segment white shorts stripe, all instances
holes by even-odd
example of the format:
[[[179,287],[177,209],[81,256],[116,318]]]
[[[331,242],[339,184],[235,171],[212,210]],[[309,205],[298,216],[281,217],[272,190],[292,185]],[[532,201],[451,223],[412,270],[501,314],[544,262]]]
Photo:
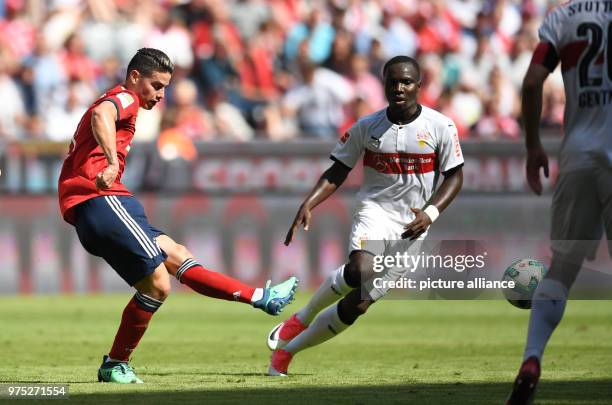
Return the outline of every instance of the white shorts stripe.
[[[122,214],[118,210],[111,199],[106,195],[104,198],[114,212],[136,239],[147,254],[150,258],[154,257],[150,250],[141,238],[141,236],[135,231],[130,223],[126,221]]]
[[[160,249],[156,245],[147,235],[137,222],[135,221],[123,206],[116,196],[108,196],[117,203],[115,204],[119,210],[124,213],[125,217],[128,221],[132,223],[136,231],[143,237],[145,242],[152,250],[151,250],[154,256],[161,253]]]

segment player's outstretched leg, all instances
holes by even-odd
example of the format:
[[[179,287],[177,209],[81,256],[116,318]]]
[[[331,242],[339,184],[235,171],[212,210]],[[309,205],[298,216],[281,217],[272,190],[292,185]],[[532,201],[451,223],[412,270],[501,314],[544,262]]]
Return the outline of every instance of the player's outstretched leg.
[[[287,320],[275,326],[268,335],[267,344],[270,350],[274,350],[282,348],[289,341],[305,330],[319,312],[350,292],[353,288],[348,285],[344,277],[344,271],[345,265],[343,265],[332,272],[319,287],[306,305]]]
[[[271,315],[278,315],[289,304],[294,300],[294,295],[299,281],[295,276],[275,285],[271,285],[270,281],[262,288],[255,288],[229,276],[205,268],[195,260],[187,248],[175,242],[166,235],[160,235],[157,239],[158,244],[168,257],[165,262],[168,271],[172,274],[181,282],[200,294],[214,298],[246,303],[258,308]]]
[[[179,267],[176,273],[177,279],[199,293],[210,297],[247,303],[271,315],[278,315],[294,300],[294,296],[299,280],[295,277],[291,277],[283,282],[272,286],[269,280],[263,288],[254,288],[226,275],[206,269],[190,257]]]
[[[138,290],[123,311],[121,322],[109,354],[103,357],[103,361],[98,371],[98,382],[111,382],[124,384],[139,383],[144,382],[134,374],[133,368],[129,364],[129,357],[140,341],[146,330],[153,315],[160,307],[170,291],[170,283],[169,276],[163,264],[162,264],[149,276],[134,285]]]
[[[353,324],[357,318],[365,313],[369,307],[375,302],[371,300],[362,300],[360,289],[355,289],[336,304],[329,307],[317,316],[311,325],[304,331],[288,342],[284,347],[273,352],[268,371],[268,374],[272,376],[287,376],[289,364],[292,360],[294,355],[305,349],[322,343],[336,336]]]
[[[572,284],[580,268],[578,264],[560,260],[553,258],[550,271],[537,288],[532,301],[527,340],[522,364],[506,404],[510,405],[529,404],[533,402],[540,376],[541,369],[540,367],[544,350],[554,330],[562,319],[569,291],[567,286]]]

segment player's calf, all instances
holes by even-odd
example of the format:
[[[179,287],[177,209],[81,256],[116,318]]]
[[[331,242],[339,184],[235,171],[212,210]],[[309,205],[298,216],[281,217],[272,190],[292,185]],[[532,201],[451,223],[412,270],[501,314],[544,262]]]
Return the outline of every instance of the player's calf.
[[[368,299],[362,299],[362,293],[359,289],[355,289],[341,300],[338,302],[338,315],[341,321],[347,325],[351,325],[355,322],[357,318],[365,314],[369,308],[375,301]]]

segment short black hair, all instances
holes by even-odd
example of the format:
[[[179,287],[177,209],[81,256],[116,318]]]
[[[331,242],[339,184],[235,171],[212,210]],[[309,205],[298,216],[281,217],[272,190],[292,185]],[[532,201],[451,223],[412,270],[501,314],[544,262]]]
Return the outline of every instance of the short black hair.
[[[168,55],[160,50],[152,48],[140,48],[129,62],[126,74],[127,76],[133,70],[138,70],[143,76],[150,77],[155,72],[160,72],[173,74],[174,66]]]
[[[385,75],[389,67],[395,64],[403,63],[412,65],[416,71],[419,79],[421,78],[420,66],[416,60],[408,56],[403,55],[399,55],[390,59],[384,64],[383,71],[383,76]]]

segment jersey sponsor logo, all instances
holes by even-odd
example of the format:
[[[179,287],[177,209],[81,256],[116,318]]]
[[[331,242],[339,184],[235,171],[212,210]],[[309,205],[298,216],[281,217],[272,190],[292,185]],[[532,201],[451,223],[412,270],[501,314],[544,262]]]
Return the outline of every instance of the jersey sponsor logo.
[[[130,94],[126,93],[118,93],[117,96],[120,102],[123,109],[125,109],[134,102],[134,99]]]
[[[579,94],[578,100],[578,104],[580,108],[591,108],[604,106],[612,104],[612,90],[585,90]]]
[[[344,133],[340,139],[340,142],[343,144],[345,144],[348,139],[349,139],[350,135],[348,131]]]
[[[363,159],[364,166],[372,168],[380,173],[389,174],[423,174],[435,171],[437,157],[435,153],[418,154],[412,153],[383,153],[366,150]]]
[[[608,1],[593,1],[577,2],[574,4],[568,5],[572,1],[566,1],[562,6],[569,5],[569,8],[568,16],[571,17],[577,13],[583,13],[581,12],[590,13],[594,12],[598,13],[601,11],[608,13],[612,11],[612,2]]]

